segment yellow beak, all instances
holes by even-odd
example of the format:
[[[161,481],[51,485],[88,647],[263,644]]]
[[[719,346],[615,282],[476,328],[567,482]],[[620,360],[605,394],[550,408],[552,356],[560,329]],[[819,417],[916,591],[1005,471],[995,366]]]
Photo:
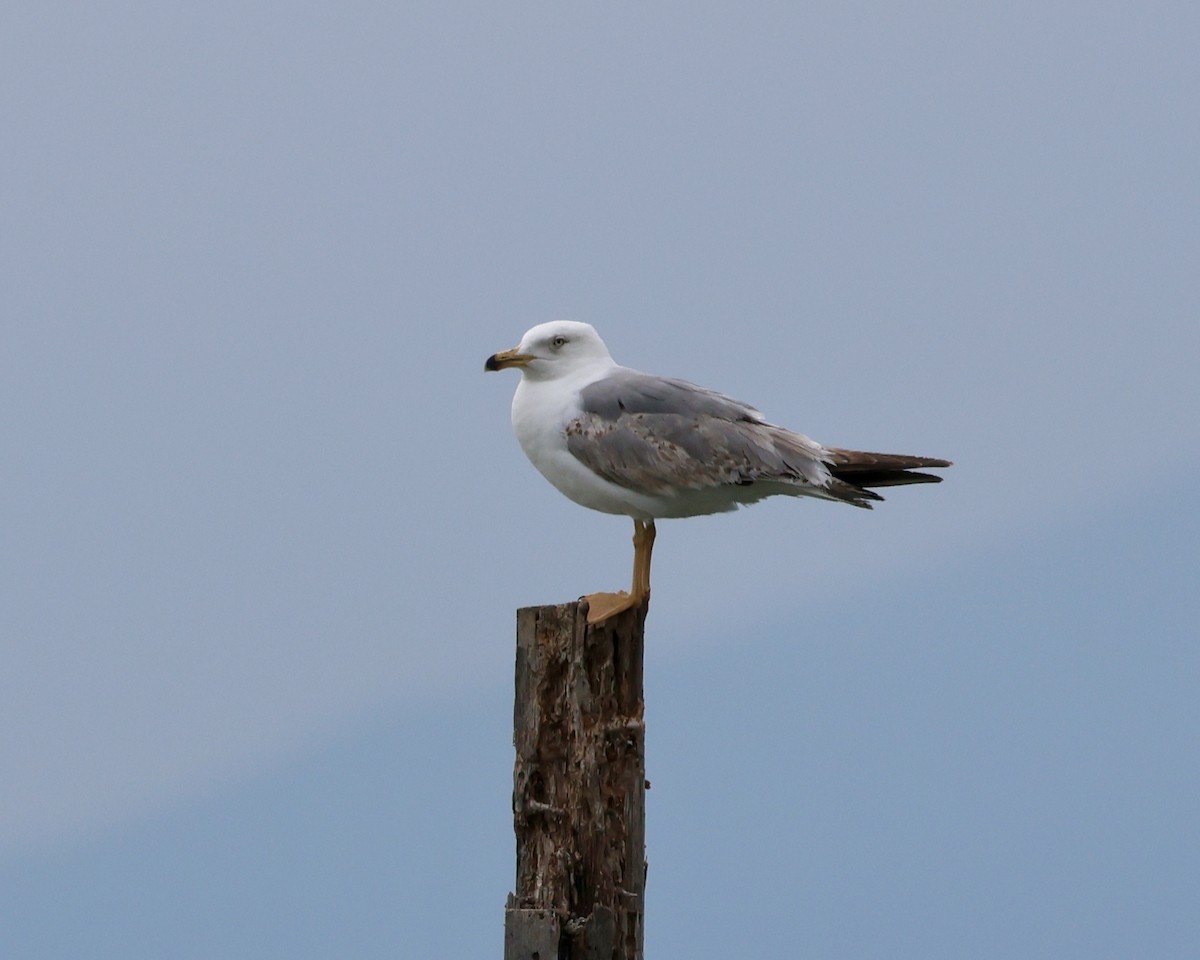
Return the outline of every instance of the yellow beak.
[[[518,347],[494,354],[485,361],[485,371],[496,371],[512,367],[524,367],[533,360],[535,356],[518,353]]]

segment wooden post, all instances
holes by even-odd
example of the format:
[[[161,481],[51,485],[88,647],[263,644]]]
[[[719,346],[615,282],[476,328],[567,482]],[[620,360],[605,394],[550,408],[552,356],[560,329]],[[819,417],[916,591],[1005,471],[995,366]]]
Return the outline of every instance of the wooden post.
[[[648,602],[596,625],[588,625],[586,601],[518,609],[514,731],[515,759],[513,805],[517,853],[516,891],[507,898],[504,960],[643,960],[644,890],[646,874],[644,819],[645,771],[642,678],[644,624]]]

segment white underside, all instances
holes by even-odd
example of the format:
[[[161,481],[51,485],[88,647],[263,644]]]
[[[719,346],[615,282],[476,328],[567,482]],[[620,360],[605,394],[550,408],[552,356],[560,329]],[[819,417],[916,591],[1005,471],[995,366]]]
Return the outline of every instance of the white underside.
[[[512,420],[514,431],[525,454],[548,481],[571,500],[592,510],[644,520],[696,516],[729,511],[772,495],[822,496],[821,489],[798,483],[759,483],[745,486],[725,485],[700,489],[676,489],[668,495],[644,493],[615,484],[599,476],[571,454],[567,446],[566,426],[582,413],[579,401],[579,391],[612,365],[598,364],[578,370],[570,377],[542,380],[523,377],[517,388],[512,405]]]

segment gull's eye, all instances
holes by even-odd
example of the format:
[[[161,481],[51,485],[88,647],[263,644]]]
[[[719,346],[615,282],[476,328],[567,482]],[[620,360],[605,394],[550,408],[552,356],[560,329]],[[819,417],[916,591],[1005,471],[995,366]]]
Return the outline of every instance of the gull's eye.
[[[552,348],[557,349],[561,348],[568,342],[565,336],[560,335],[552,338],[550,343]]]

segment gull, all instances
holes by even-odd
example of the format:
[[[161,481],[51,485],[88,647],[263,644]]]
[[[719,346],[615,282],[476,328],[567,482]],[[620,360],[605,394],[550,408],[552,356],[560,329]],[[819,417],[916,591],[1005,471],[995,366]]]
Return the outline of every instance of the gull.
[[[771,496],[813,497],[868,508],[883,498],[870,488],[939,481],[943,478],[918,469],[949,467],[948,460],[826,447],[805,436],[766,421],[757,408],[684,380],[655,376],[618,365],[591,324],[555,320],[529,329],[515,348],[493,354],[484,364],[487,372],[516,367],[523,373],[512,402],[512,425],[523,452],[548,481],[572,501],[594,510],[633,518],[634,564],[630,592],[588,594],[588,620],[594,624],[642,603],[650,594],[650,570],[656,519],[690,517],[734,510]]]

